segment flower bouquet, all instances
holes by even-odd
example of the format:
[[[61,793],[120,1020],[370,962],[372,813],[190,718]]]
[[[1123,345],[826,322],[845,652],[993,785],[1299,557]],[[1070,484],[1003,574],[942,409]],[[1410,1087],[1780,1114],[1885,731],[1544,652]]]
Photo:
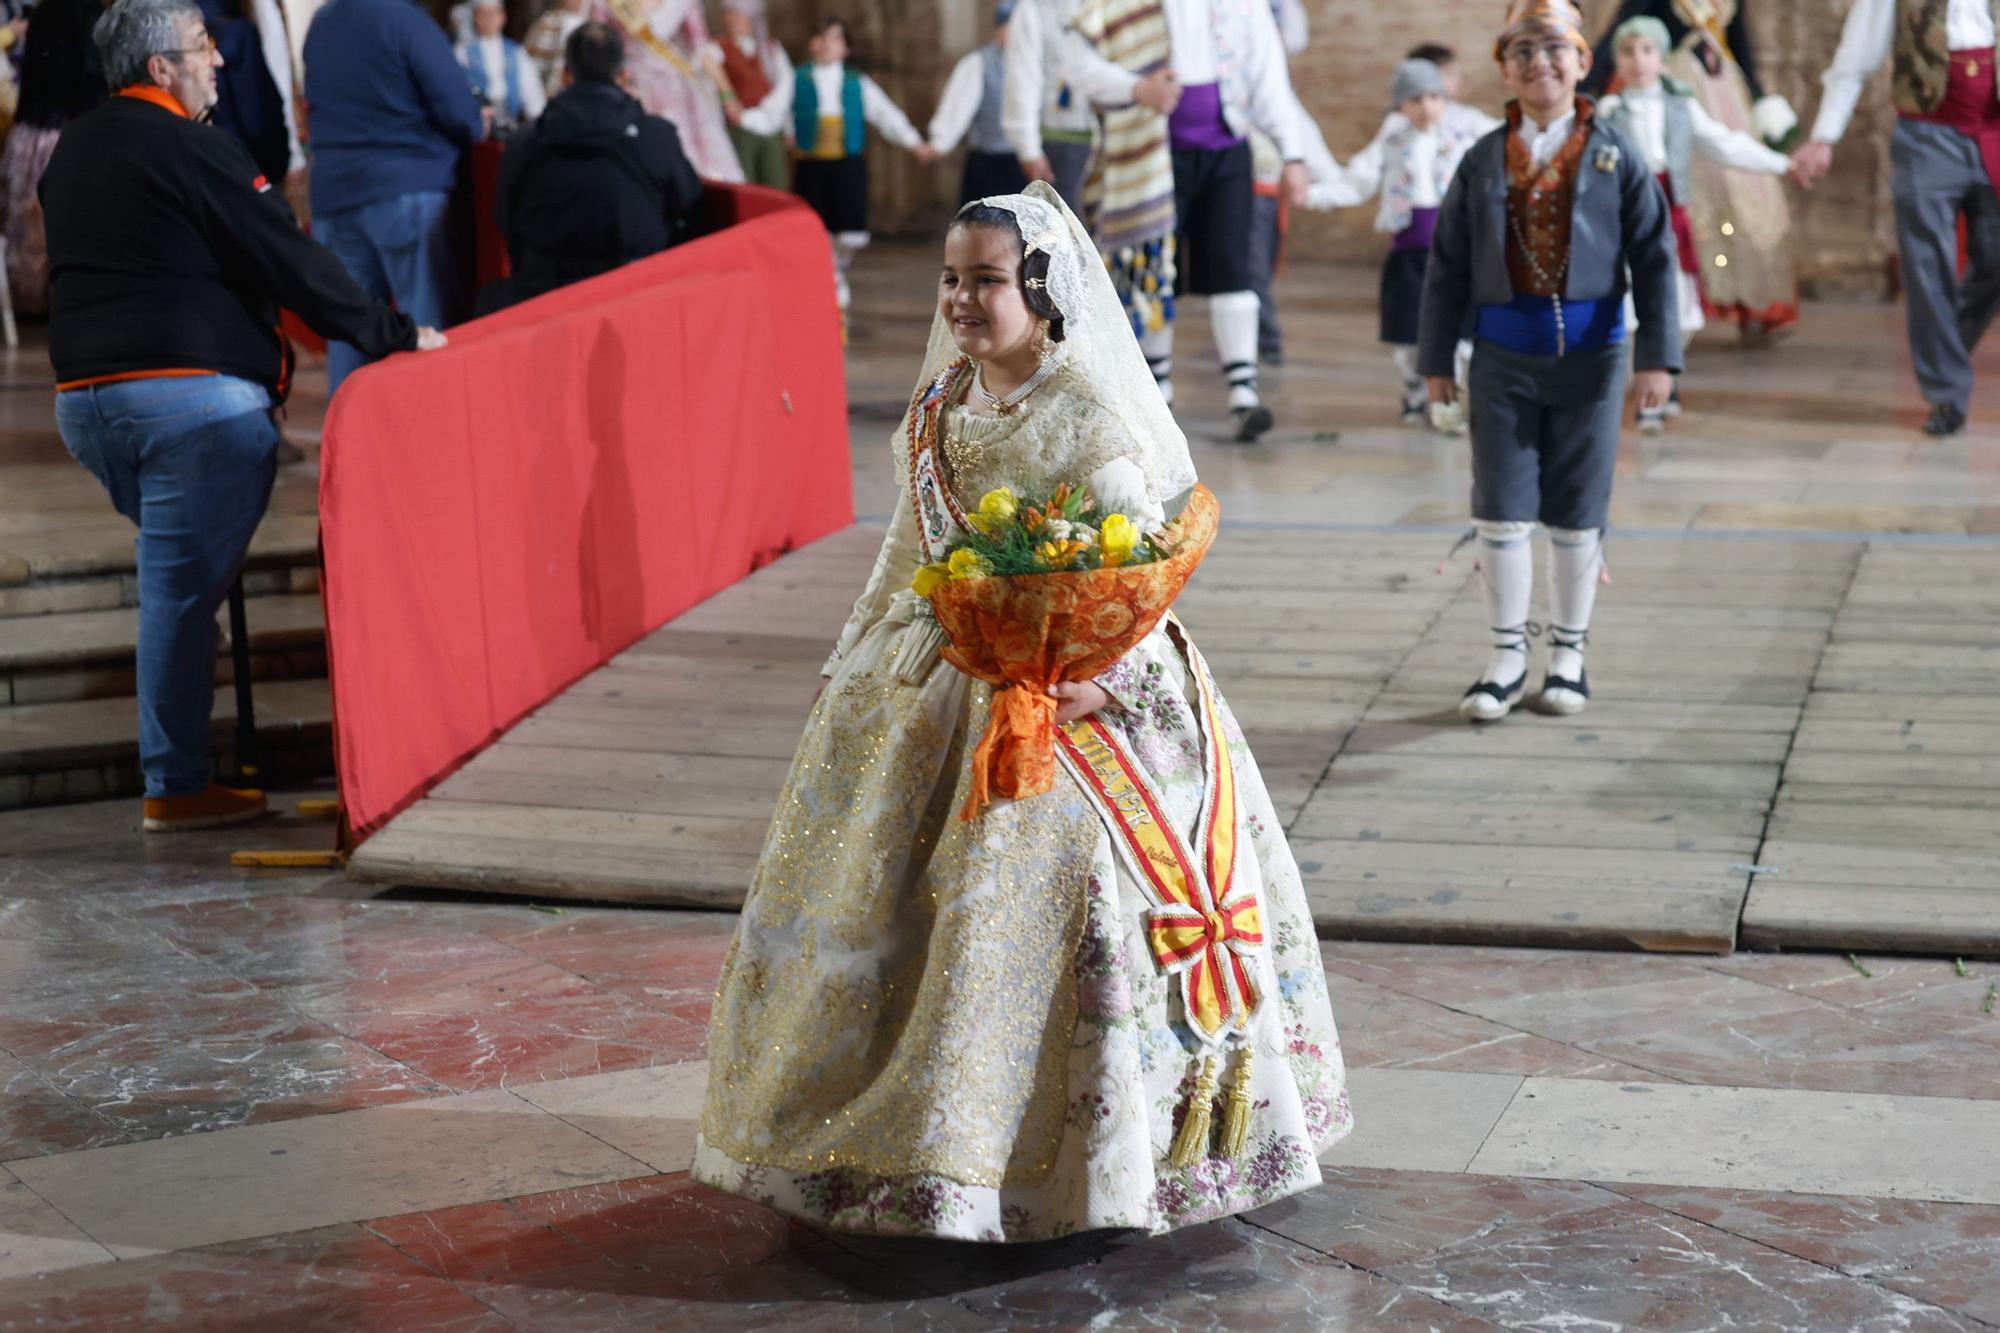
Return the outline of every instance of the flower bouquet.
[[[1197,484],[1181,514],[1155,533],[1142,533],[1126,516],[1114,513],[1097,520],[1093,498],[1066,483],[1045,500],[1018,497],[1006,488],[988,493],[969,520],[975,530],[942,561],[920,568],[912,585],[931,605],[948,640],[941,655],[958,669],[995,687],[989,723],[973,755],[972,786],[960,818],[972,820],[996,797],[1018,799],[1046,793],[1054,787],[1056,699],[1048,692],[1054,684],[1092,680],[1136,646],[1162,619],[1214,540],[1220,507],[1212,493]]]

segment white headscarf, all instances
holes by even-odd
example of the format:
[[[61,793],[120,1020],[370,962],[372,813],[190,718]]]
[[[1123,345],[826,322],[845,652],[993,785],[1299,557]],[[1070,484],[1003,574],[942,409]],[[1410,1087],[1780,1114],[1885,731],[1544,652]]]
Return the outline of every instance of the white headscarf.
[[[987,197],[976,202],[1012,213],[1025,245],[1049,256],[1046,293],[1063,318],[1063,347],[1074,383],[1130,431],[1132,439],[1128,455],[1144,475],[1150,497],[1171,515],[1197,479],[1184,435],[1165,402],[1131,328],[1131,321],[1085,228],[1049,184],[1037,180],[1022,194]],[[941,309],[935,316],[916,392],[920,394],[960,355]]]

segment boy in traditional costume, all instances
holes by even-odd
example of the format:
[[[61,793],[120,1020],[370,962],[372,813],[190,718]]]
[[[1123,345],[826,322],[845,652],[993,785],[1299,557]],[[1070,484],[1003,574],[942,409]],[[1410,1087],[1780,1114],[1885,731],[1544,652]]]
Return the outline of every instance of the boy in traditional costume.
[[[1425,60],[1438,68],[1444,89],[1445,107],[1441,123],[1458,132],[1467,133],[1475,139],[1497,127],[1501,122],[1483,110],[1462,101],[1462,74],[1454,48],[1443,43],[1425,42],[1413,47],[1406,53],[1405,60]]]
[[[1096,120],[1088,100],[1074,93],[1065,76],[1063,50],[1073,0],[1020,0],[1014,11],[1006,50],[1002,127],[1028,178],[1049,181],[1074,212],[1084,212],[1084,187],[1093,161]]]
[[[1397,66],[1390,79],[1391,116],[1374,140],[1344,166],[1344,188],[1315,187],[1313,202],[1325,206],[1353,206],[1381,193],[1374,229],[1392,237],[1381,275],[1379,329],[1381,341],[1389,346],[1401,380],[1400,412],[1405,425],[1422,425],[1427,419],[1428,388],[1418,364],[1419,317],[1430,250],[1440,207],[1458,166],[1473,143],[1492,128],[1461,117],[1455,124],[1445,120],[1449,103],[1440,69],[1428,60],[1408,59]],[[1460,342],[1461,353],[1469,353],[1469,345]]]
[[[764,0],[723,0],[721,38],[703,50],[703,60],[722,92],[729,135],[748,183],[781,190],[789,189],[791,173],[784,123],[795,69],[783,46],[771,37],[766,20]]]
[[[1974,377],[1971,355],[2000,307],[2000,94],[1996,94],[1995,65],[2000,6],[1995,0],[1858,0],[1848,12],[1838,50],[1823,79],[1824,95],[1809,141],[1794,154],[1810,180],[1824,175],[1868,77],[1894,49],[1893,93],[1898,119],[1892,138],[1893,195],[1910,348],[1917,378],[1931,411],[1923,430],[1932,436],[1953,436],[1964,428]],[[1959,279],[1957,231],[1963,221],[1969,271]]]
[[[1664,73],[1669,31],[1659,19],[1643,15],[1628,19],[1612,34],[1621,91],[1599,102],[1598,117],[1633,143],[1666,192],[1677,247],[1680,327],[1683,350],[1705,323],[1702,269],[1689,207],[1694,156],[1697,150],[1712,162],[1732,170],[1778,176],[1794,173],[1792,160],[1749,133],[1729,129],[1708,114],[1688,86]],[[1661,409],[1640,409],[1639,425],[1646,434],[1660,433],[1666,417],[1680,414],[1678,387]]]
[[[1271,137],[1282,159],[1282,189],[1293,205],[1304,205],[1309,187],[1303,132],[1278,33],[1267,0],[1082,0],[1074,13],[1065,58],[1070,83],[1102,111],[1105,139],[1101,169],[1093,181],[1092,222],[1163,395],[1172,403],[1173,304],[1176,293],[1206,294],[1239,442],[1255,441],[1275,423],[1257,390],[1258,301],[1249,244],[1255,218],[1253,168],[1247,133],[1253,127]]]
[[[937,155],[904,113],[870,77],[847,66],[851,40],[845,20],[833,16],[820,21],[810,41],[811,63],[795,70],[788,109],[796,153],[793,190],[819,215],[831,238],[835,258],[838,302],[844,316],[851,297],[847,274],[854,256],[870,242],[868,210],[867,130],[872,128],[928,165]]]
[[[548,102],[543,80],[522,45],[503,35],[507,14],[502,0],[473,0],[470,32],[456,44],[455,54],[481,104],[491,112],[494,128],[503,133],[538,118]]]
[[[1019,193],[1027,182],[1020,161],[1003,128],[1006,53],[1011,44],[1010,28],[1016,5],[1004,0],[996,9],[993,38],[961,59],[950,74],[928,127],[929,144],[940,157],[951,152],[969,133],[971,141],[963,171],[959,201],[961,205],[986,196]]]
[[[1638,316],[1633,376],[1640,409],[1663,406],[1683,362],[1678,327],[1675,247],[1665,198],[1638,152],[1575,93],[1591,59],[1578,10],[1567,0],[1514,0],[1494,52],[1515,99],[1508,104],[1506,125],[1476,142],[1461,163],[1437,218],[1418,333],[1421,367],[1435,402],[1456,402],[1456,343],[1470,319],[1476,336],[1468,383],[1473,481],[1471,503],[1492,640],[1489,665],[1461,701],[1460,713],[1477,722],[1504,717],[1525,695],[1532,565],[1530,535],[1538,520],[1550,530],[1551,659],[1539,702],[1549,712],[1579,713],[1590,693],[1582,659],[1599,575],[1627,373],[1623,303],[1628,274]]]

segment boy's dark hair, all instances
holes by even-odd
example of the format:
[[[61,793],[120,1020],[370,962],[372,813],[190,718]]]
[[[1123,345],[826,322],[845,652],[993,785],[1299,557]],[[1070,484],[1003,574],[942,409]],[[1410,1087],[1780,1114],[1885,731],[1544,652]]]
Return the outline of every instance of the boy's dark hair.
[[[1441,43],[1427,43],[1419,44],[1408,51],[1405,58],[1423,60],[1442,66],[1456,63],[1456,54],[1452,47]]]
[[[624,41],[617,29],[606,23],[593,20],[580,25],[566,40],[564,54],[566,66],[574,82],[615,83],[624,63]]]
[[[813,35],[817,36],[837,28],[843,40],[851,49],[854,44],[850,28],[845,19],[838,16],[830,15],[821,19],[813,28]]]
[[[1016,214],[1006,209],[974,201],[963,207],[954,218],[952,226],[983,227],[1004,230],[1011,236],[1022,255],[1020,272],[1021,288],[1025,303],[1031,313],[1048,321],[1048,336],[1051,342],[1062,342],[1065,336],[1064,318],[1050,296],[1046,284],[1051,255],[1039,248],[1033,255],[1027,255]],[[1035,286],[1027,286],[1029,278],[1037,281]]]

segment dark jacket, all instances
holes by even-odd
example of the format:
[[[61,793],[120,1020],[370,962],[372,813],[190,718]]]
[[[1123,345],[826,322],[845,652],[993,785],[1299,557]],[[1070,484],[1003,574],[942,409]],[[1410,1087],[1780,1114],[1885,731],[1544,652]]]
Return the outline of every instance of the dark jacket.
[[[1683,369],[1678,310],[1678,257],[1666,199],[1639,150],[1595,116],[1579,167],[1571,214],[1571,250],[1564,295],[1569,299],[1622,299],[1630,285],[1638,322],[1633,364],[1639,370]],[[1507,139],[1513,130],[1504,123],[1467,151],[1442,201],[1427,267],[1419,334],[1420,374],[1445,377],[1454,374],[1454,349],[1475,305],[1508,303],[1515,296],[1506,261]]]
[[[482,136],[479,104],[443,30],[414,0],[329,0],[312,19],[304,47],[305,88],[312,145],[311,201],[314,212],[336,213],[401,195],[454,189],[461,152]]]
[[[671,244],[700,199],[701,185],[670,122],[645,113],[637,101],[610,83],[580,81],[556,95],[537,122],[513,138],[502,161],[495,220],[506,239],[514,272],[503,295],[486,300],[487,307],[513,303],[655,253]]]
[[[353,343],[371,358],[415,346],[415,326],[409,318],[366,296],[331,252],[304,235],[275,185],[260,173],[234,136],[149,102],[116,96],[66,127],[38,188],[46,217],[51,273],[50,353],[58,383],[143,370],[204,368],[282,388],[289,364],[288,350],[278,328],[278,304],[295,311],[317,334]]]
[[[225,62],[218,74],[218,98],[210,123],[227,130],[243,141],[258,169],[274,182],[286,177],[290,161],[290,139],[282,96],[266,64],[261,38],[255,23],[241,13],[238,0],[199,0],[210,34]]]

